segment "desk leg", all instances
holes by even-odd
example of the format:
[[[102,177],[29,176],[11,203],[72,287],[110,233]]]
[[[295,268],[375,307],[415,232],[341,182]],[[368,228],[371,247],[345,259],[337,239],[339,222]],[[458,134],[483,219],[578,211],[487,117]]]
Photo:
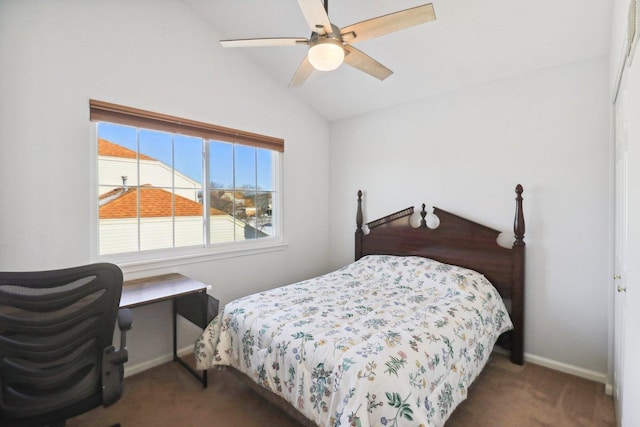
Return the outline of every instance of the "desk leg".
[[[199,381],[200,381],[204,388],[207,388],[208,384],[207,379],[207,372],[205,369],[201,374],[185,362],[178,356],[177,351],[177,301],[175,298],[172,300],[173,310],[173,360],[181,365],[195,377]],[[205,306],[205,321],[206,319],[206,305],[207,301],[206,299],[207,293],[203,291],[203,303]]]

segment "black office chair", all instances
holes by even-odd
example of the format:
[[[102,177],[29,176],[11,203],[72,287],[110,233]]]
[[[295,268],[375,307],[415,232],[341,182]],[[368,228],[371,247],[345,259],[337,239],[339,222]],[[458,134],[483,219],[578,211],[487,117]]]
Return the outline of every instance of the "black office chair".
[[[128,360],[126,345],[126,331],[131,328],[132,320],[130,311],[119,307],[123,281],[122,271],[115,264],[97,263],[91,265],[51,271],[25,272],[0,272],[0,426],[62,426],[65,420],[101,405],[108,406],[120,398],[123,386],[124,363]],[[112,344],[116,317],[121,331],[120,349],[116,350]]]

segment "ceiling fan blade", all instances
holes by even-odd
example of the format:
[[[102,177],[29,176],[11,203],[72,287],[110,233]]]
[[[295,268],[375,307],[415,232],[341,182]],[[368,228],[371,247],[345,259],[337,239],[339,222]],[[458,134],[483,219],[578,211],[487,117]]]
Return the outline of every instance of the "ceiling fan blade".
[[[223,47],[254,47],[277,46],[290,46],[302,44],[307,44],[308,40],[304,38],[256,38],[254,39],[221,40],[220,43]]]
[[[332,28],[326,10],[325,10],[321,0],[298,0],[299,5],[310,29],[313,32],[323,35],[332,33]]]
[[[345,55],[344,62],[351,66],[372,76],[380,80],[384,80],[394,72],[389,69],[353,46],[344,45],[344,48],[348,54]]]
[[[341,29],[343,41],[347,43],[355,43],[359,42],[411,27],[417,25],[435,20],[435,13],[432,3],[385,15],[350,25]]]
[[[289,87],[297,87],[302,85],[311,74],[313,72],[314,68],[309,61],[306,54],[303,60],[296,71],[289,84]]]

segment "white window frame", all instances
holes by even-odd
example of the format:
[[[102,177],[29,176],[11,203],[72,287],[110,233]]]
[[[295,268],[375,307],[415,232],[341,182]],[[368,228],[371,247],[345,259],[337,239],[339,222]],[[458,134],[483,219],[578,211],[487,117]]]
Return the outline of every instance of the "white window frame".
[[[103,255],[99,255],[99,233],[98,148],[98,122],[90,122],[90,177],[89,181],[90,189],[91,212],[90,219],[90,257],[93,262],[113,262],[121,267],[125,275],[135,273],[161,269],[228,258],[239,257],[284,250],[289,246],[284,237],[284,232],[283,168],[283,152],[274,151],[274,159],[273,172],[274,183],[273,190],[274,194],[273,207],[276,212],[273,228],[275,236],[223,243],[218,243],[203,247],[182,247]]]

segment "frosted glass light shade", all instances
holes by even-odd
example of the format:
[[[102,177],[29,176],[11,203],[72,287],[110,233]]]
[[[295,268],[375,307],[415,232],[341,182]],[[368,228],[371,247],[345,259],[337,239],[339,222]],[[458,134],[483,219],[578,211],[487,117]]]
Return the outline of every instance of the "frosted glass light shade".
[[[340,66],[344,59],[344,50],[341,42],[335,39],[326,38],[313,45],[309,48],[308,55],[309,61],[316,70],[323,71],[329,71],[334,70]]]

